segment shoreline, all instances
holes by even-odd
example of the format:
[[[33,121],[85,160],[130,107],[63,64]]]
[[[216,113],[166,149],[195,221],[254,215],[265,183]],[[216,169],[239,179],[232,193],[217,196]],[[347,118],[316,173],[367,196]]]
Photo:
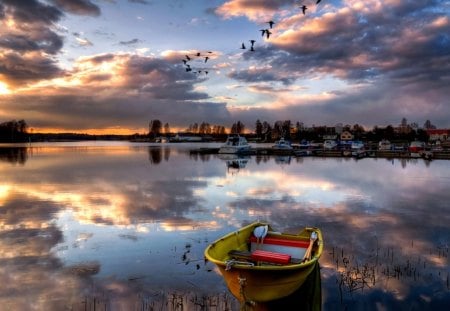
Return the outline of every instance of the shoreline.
[[[269,147],[254,147],[250,150],[235,155],[251,156],[254,155],[268,155],[287,156],[304,157],[308,156],[323,157],[333,157],[374,158],[409,158],[413,159],[420,158],[427,160],[437,159],[450,160],[450,150],[434,151],[422,151],[417,153],[413,153],[403,150],[368,150],[353,152],[350,150],[329,150],[320,148],[304,150],[302,149],[296,148],[288,150],[275,150]],[[219,148],[207,148],[199,148],[190,150],[190,154],[219,154]]]

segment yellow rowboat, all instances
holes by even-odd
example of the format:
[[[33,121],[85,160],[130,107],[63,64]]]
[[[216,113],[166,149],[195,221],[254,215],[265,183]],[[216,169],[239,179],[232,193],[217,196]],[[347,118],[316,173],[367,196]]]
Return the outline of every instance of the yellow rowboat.
[[[209,245],[205,250],[205,258],[215,264],[220,271],[231,293],[241,302],[266,302],[282,298],[290,295],[300,287],[317,265],[323,249],[323,242],[321,230],[315,227],[302,229],[298,234],[291,234],[276,232],[268,223],[255,222],[222,237]]]

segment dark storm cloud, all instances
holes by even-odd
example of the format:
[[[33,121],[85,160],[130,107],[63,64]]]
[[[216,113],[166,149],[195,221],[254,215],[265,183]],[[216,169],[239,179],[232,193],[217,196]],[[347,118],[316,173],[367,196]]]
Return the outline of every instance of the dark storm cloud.
[[[0,38],[0,47],[4,50],[1,56],[0,74],[9,84],[16,85],[20,83],[30,83],[55,77],[64,72],[58,66],[53,56],[59,53],[63,46],[63,37],[56,33],[53,28],[58,21],[64,16],[65,11],[73,14],[97,16],[101,13],[98,6],[87,0],[51,0],[52,6],[36,0],[0,0],[0,19],[5,19],[8,15],[15,24],[2,29],[2,34]],[[84,39],[80,44],[86,45],[91,43]]]
[[[384,10],[375,10],[371,12],[364,12],[352,10],[320,17],[310,20],[304,19],[304,23],[289,38],[288,43],[276,39],[274,44],[278,47],[289,51],[291,55],[284,57],[278,57],[274,64],[288,64],[287,69],[291,68],[296,71],[303,70],[307,71],[314,70],[319,73],[329,73],[343,79],[356,80],[370,80],[375,77],[385,75],[394,79],[403,79],[407,77],[414,80],[423,80],[450,77],[450,36],[450,25],[447,17],[442,11],[442,1],[415,1],[413,2],[401,2],[397,5],[386,6]],[[322,30],[312,31],[301,29],[308,24],[313,25],[319,25]]]
[[[231,72],[228,76],[236,80],[243,82],[255,83],[256,82],[281,82],[285,85],[291,84],[296,80],[291,77],[284,77],[280,76],[279,72],[276,71],[271,68],[267,68],[263,67],[265,68],[249,69]]]
[[[191,100],[208,99],[207,93],[193,92],[193,85],[196,80],[195,75],[189,73],[180,65],[173,65],[163,59],[149,57],[131,56],[127,62],[123,74],[126,78],[126,88],[139,90],[152,96],[150,98],[170,100]]]
[[[51,0],[52,4],[53,3],[62,10],[69,13],[80,15],[99,16],[100,14],[100,8],[89,0]]]
[[[52,59],[42,56],[35,55],[29,58],[16,53],[9,53],[4,55],[0,55],[0,75],[6,77],[10,84],[18,85],[38,80],[54,78],[64,73],[63,72]]]
[[[21,114],[26,119],[30,127],[60,127],[70,131],[85,130],[95,128],[107,128],[115,125],[130,128],[147,128],[149,120],[156,117],[161,120],[167,120],[170,124],[187,126],[195,120],[199,122],[206,120],[212,124],[223,124],[229,120],[230,116],[225,104],[221,104],[210,102],[197,102],[185,100],[152,99],[145,96],[140,97],[106,98],[100,98],[93,96],[82,96],[77,94],[62,96],[24,96],[16,97],[13,102],[3,101],[2,110],[6,116],[16,117]],[[8,112],[14,103],[15,112]]]
[[[0,0],[0,6],[3,2],[3,17],[7,13],[12,15],[13,19],[18,22],[27,23],[37,23],[50,24],[59,21],[63,14],[61,11],[53,6],[47,5],[35,0]]]
[[[0,47],[18,52],[41,51],[50,54],[54,54],[58,53],[63,46],[63,41],[61,37],[55,33],[47,29],[42,29],[39,31],[31,31],[26,34],[7,34],[3,35],[0,39]]]

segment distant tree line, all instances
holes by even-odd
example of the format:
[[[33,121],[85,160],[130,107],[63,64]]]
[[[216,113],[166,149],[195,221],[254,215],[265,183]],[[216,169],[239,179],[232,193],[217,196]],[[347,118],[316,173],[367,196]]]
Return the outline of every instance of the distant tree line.
[[[187,134],[203,135],[222,136],[227,134],[226,128],[221,125],[213,125],[207,122],[199,123],[195,123],[191,124],[183,131]],[[150,138],[154,138],[162,135],[169,136],[173,134],[171,131],[170,125],[167,123],[163,123],[158,119],[153,119],[149,124],[149,130],[148,134]],[[230,129],[230,133],[236,133],[240,134],[244,133],[245,125],[240,121],[233,123]]]
[[[319,126],[312,125],[311,127],[306,127],[302,122],[296,122],[294,126],[290,120],[280,120],[276,121],[272,124],[266,121],[257,120],[254,127],[254,131],[246,131],[246,126],[240,121],[235,122],[230,126],[228,131],[223,125],[214,125],[207,122],[195,123],[189,125],[184,131],[185,134],[200,135],[221,139],[229,133],[244,134],[256,140],[266,142],[272,141],[282,137],[292,141],[317,141],[323,139],[324,136],[336,135],[343,131],[348,131],[353,135],[354,139],[372,141],[378,141],[384,139],[392,141],[406,140],[411,141],[417,139],[417,140],[428,141],[427,129],[434,129],[436,128],[428,119],[421,128],[415,123],[408,123],[404,117],[398,127],[390,125],[383,127],[374,126],[372,130],[367,130],[362,126],[358,124],[351,125]],[[6,122],[0,123],[0,142],[17,142],[50,140],[94,140],[98,139],[107,140],[121,140],[138,139],[142,137],[153,139],[162,135],[169,136],[176,135],[172,131],[169,123],[163,123],[158,119],[154,119],[149,124],[149,134],[117,135],[112,134],[106,135],[95,135],[72,133],[28,133],[28,126],[25,120],[13,120]]]
[[[276,121],[272,124],[266,121],[257,120],[254,127],[254,132],[247,131],[246,135],[260,141],[273,141],[282,137],[288,140],[294,141],[317,141],[323,139],[324,136],[336,135],[343,131],[347,131],[351,133],[355,139],[361,140],[376,141],[384,139],[395,141],[406,140],[410,141],[416,139],[426,141],[428,140],[427,129],[436,129],[429,119],[424,124],[422,129],[415,123],[408,124],[406,118],[403,118],[398,128],[391,125],[384,127],[375,126],[370,130],[366,130],[362,125],[356,124],[352,125],[320,126],[315,126],[307,127],[301,122],[292,123],[291,120],[280,120]],[[222,125],[212,125],[208,122],[196,123],[190,124],[184,132],[187,134],[204,135],[210,135],[214,137],[222,137],[228,133],[244,134],[246,127],[241,121],[237,121],[230,126],[228,130]],[[149,124],[149,137],[154,138],[163,135],[167,136],[174,135],[171,131],[168,123],[163,124],[160,120],[154,119]]]
[[[28,126],[24,120],[15,121],[17,120],[12,120],[6,122],[0,123],[0,142],[23,142],[28,140],[28,132],[27,134]]]

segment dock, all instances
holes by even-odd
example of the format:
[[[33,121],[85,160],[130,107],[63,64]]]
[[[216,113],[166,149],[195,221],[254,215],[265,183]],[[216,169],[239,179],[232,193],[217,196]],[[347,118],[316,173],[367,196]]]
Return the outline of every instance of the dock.
[[[450,150],[430,151],[424,151],[418,154],[412,154],[408,151],[404,150],[367,150],[357,155],[353,155],[347,150],[339,150],[317,149],[304,150],[295,148],[291,150],[275,150],[269,147],[255,147],[250,150],[240,154],[249,156],[256,155],[270,155],[289,156],[302,157],[306,156],[325,157],[347,157],[362,158],[366,157],[377,158],[423,158],[427,160],[435,159],[450,160]],[[198,149],[189,150],[191,154],[218,154],[220,148],[198,148]]]

